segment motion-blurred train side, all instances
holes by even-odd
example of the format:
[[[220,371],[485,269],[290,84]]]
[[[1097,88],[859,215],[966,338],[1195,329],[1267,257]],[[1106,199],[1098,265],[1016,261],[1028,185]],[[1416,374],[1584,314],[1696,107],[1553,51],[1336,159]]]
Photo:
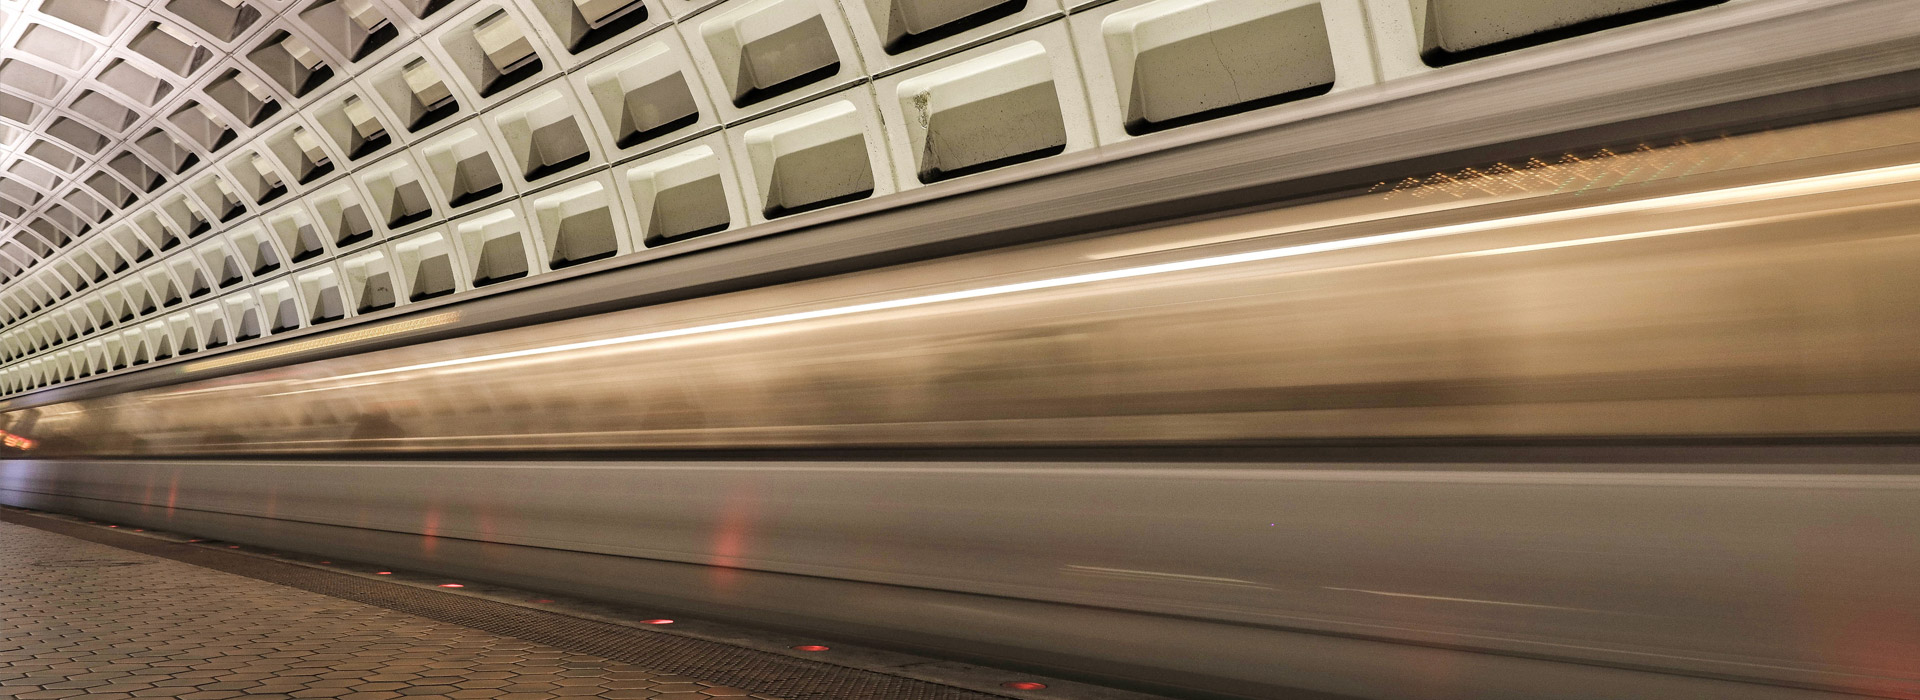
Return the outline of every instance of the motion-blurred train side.
[[[1869,436],[1920,432],[1920,288],[1903,282],[1920,257],[1910,226],[1920,207],[1920,168],[1902,135],[1920,125],[1920,114],[1906,112],[1460,180],[1471,194],[1402,190],[1121,235],[982,254],[555,323],[10,413],[6,429],[40,440],[41,456],[153,456],[684,448],[1187,444],[1362,438]],[[1796,141],[1847,144],[1789,157],[1777,145]],[[1751,162],[1711,174],[1700,169],[1737,157]],[[1595,178],[1592,170],[1650,175]]]
[[[1420,186],[1207,221],[959,257],[9,412],[4,429],[40,442],[32,455],[0,466],[7,501],[707,614],[1211,696],[1421,698],[1680,698],[1919,697],[1920,482],[1902,460],[1874,462],[1779,440],[1861,441],[1920,433],[1920,236],[1920,111],[1898,111],[1809,126],[1447,178],[1445,189]],[[1330,440],[1648,439],[1772,439],[1778,456],[1756,461],[1610,459],[1606,448],[1555,463],[1315,462],[891,458],[885,448],[1285,445]],[[793,458],[685,457],[685,449],[800,448]],[[869,458],[806,458],[814,448],[873,448]],[[607,459],[555,462],[550,451],[602,450]]]

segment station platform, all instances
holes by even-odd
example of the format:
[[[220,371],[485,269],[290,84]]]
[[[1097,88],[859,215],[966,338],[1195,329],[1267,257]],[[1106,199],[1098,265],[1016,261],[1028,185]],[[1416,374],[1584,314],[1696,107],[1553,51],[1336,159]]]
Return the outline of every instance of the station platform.
[[[610,608],[541,609],[566,603],[523,592],[414,577],[353,563],[305,560],[298,555],[257,551],[238,545],[10,508],[0,511],[0,698],[30,700],[171,698],[213,700],[229,698],[476,699],[605,698],[609,700],[740,698],[767,700],[970,700],[1101,696],[1033,681],[1011,681],[998,693],[871,669],[919,665],[921,676],[941,673],[938,663],[887,653],[793,643],[784,654],[769,649],[798,639],[754,635],[667,619],[637,619]],[[945,671],[967,685],[965,669]],[[835,653],[822,662],[803,657]]]

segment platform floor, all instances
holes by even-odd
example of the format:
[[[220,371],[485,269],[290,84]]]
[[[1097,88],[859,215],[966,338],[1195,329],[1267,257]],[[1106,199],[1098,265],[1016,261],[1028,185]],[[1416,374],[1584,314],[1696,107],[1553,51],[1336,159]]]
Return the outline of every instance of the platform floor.
[[[787,657],[664,633],[509,606],[494,601],[335,573],[219,548],[117,532],[10,510],[0,524],[0,699],[26,700],[167,698],[221,700],[226,698],[467,699],[533,700],[547,698],[699,700],[734,697],[785,700],[876,698],[922,700],[964,700],[996,696],[945,685]]]
[[[626,700],[746,696],[771,700],[770,696],[414,616],[12,524],[0,525],[0,697],[23,700],[167,698],[202,700],[248,697],[388,700],[400,697],[523,700],[558,697],[591,697]]]

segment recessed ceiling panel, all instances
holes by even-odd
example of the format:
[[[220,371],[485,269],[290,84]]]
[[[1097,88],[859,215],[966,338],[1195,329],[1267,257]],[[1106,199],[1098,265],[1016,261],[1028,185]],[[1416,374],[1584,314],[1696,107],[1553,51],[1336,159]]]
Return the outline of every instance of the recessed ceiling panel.
[[[57,174],[43,166],[36,165],[32,162],[20,159],[8,168],[7,172],[44,190],[52,190],[60,184],[61,179]]]
[[[18,92],[44,100],[52,100],[67,84],[67,80],[52,71],[34,65],[20,59],[0,59],[0,85]]]
[[[130,152],[123,152],[108,161],[108,167],[138,188],[146,192],[153,192],[165,184],[165,179],[144,161]]]
[[[170,172],[174,174],[180,174],[199,162],[199,157],[162,129],[154,128],[136,140],[135,144]]]
[[[326,58],[302,37],[282,29],[273,32],[246,55],[248,61],[258,68],[282,89],[295,98],[303,97],[324,85],[336,74],[333,67],[327,63]]]
[[[97,78],[100,82],[143,105],[155,106],[174,91],[174,85],[125,59],[113,59],[100,73]]]
[[[165,9],[202,30],[222,42],[231,42],[259,21],[262,15],[252,2],[229,2],[225,0],[168,0],[164,5]]]
[[[135,4],[118,0],[42,0],[38,7],[40,12],[50,17],[62,20],[102,37],[113,36],[127,19],[137,13],[138,8]]]
[[[237,68],[227,68],[202,90],[207,96],[246,126],[256,126],[278,113],[280,109],[279,101],[260,79]]]
[[[71,70],[79,69],[87,64],[99,50],[94,45],[52,27],[44,25],[30,25],[15,43],[15,48]]]
[[[71,101],[71,111],[83,118],[90,120],[116,132],[121,132],[133,124],[139,115],[113,98],[97,91],[83,90]]]
[[[150,22],[127,42],[127,48],[182,77],[191,75],[212,57],[211,51],[204,47],[186,30],[158,22]]]
[[[29,99],[4,91],[0,91],[0,117],[25,125],[33,123],[39,114],[41,109],[40,105]]]
[[[83,161],[75,154],[49,141],[42,139],[36,139],[21,152],[27,155],[53,166],[63,172],[71,173],[77,170]]]
[[[45,132],[66,144],[89,154],[97,154],[109,144],[109,138],[90,127],[68,117],[60,116],[45,126]]]

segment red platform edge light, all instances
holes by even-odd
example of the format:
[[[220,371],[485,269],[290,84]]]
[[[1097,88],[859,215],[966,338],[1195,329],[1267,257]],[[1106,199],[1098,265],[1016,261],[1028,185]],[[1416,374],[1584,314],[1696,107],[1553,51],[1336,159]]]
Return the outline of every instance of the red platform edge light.
[[[441,584],[438,584],[438,587],[449,588],[462,588],[465,586],[463,584],[453,583],[445,583]]]
[[[830,649],[830,647],[821,645],[799,645],[791,647],[792,649],[801,651],[814,652],[826,651]]]
[[[658,625],[673,624],[675,620],[667,619],[652,619],[640,621],[643,623],[641,624]]]
[[[1011,681],[1000,684],[1006,688],[1020,690],[1039,690],[1047,688],[1045,684],[1037,682],[1027,681]]]
[[[0,443],[8,447],[13,447],[25,451],[29,451],[33,449],[37,446],[37,441],[2,430],[0,430]]]
[[[377,575],[390,575],[394,572],[388,571],[379,571],[377,572],[373,572]]]

